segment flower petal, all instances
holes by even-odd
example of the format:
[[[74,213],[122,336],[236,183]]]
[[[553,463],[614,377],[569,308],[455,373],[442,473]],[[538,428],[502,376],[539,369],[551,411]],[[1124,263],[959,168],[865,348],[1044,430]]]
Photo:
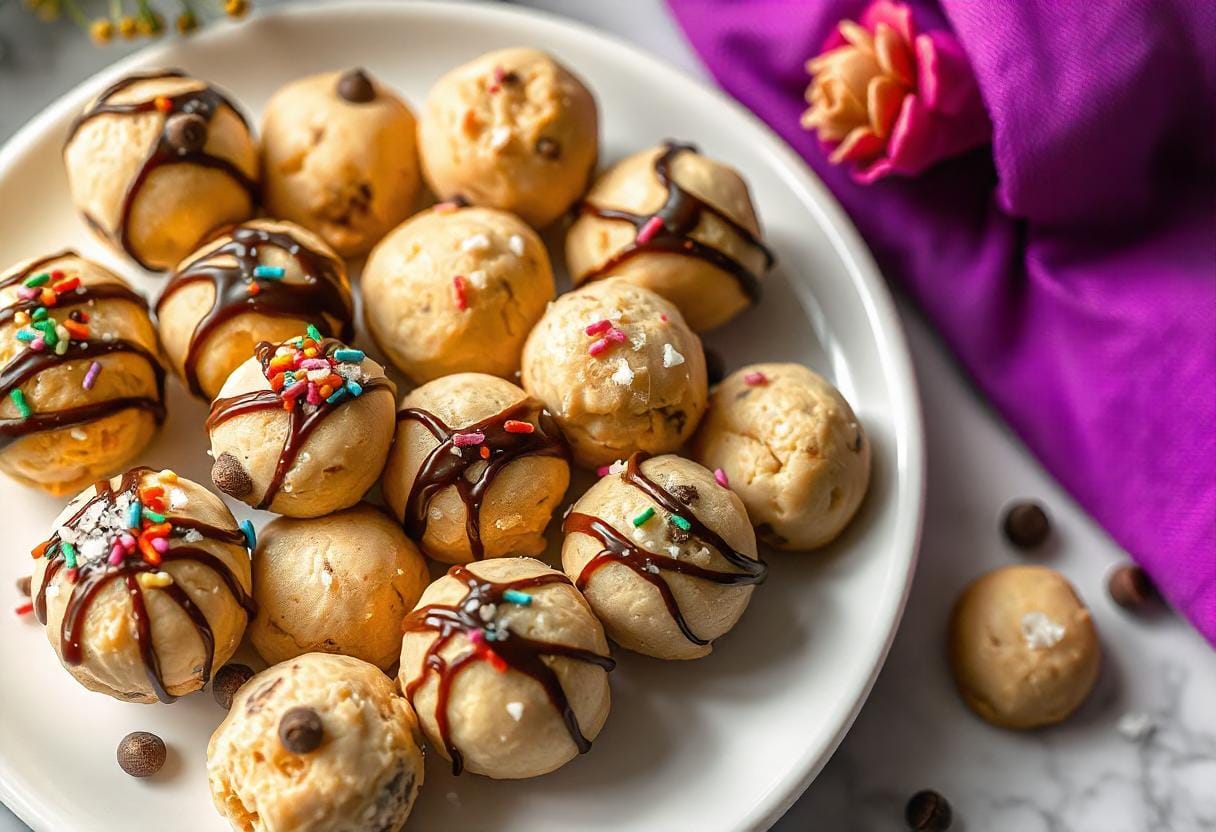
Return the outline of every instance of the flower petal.
[[[915,65],[910,44],[902,39],[897,32],[887,24],[879,22],[875,32],[875,51],[878,62],[884,73],[894,78],[907,88],[912,88],[916,82]]]
[[[897,82],[890,78],[880,76],[872,79],[867,91],[867,107],[871,129],[878,136],[884,139],[888,138],[898,115],[903,101],[909,93]]]
[[[829,160],[832,164],[857,163],[869,161],[881,155],[886,146],[884,141],[877,136],[867,127],[858,127],[848,134],[830,155]]]
[[[860,21],[861,25],[870,31],[874,31],[879,23],[884,23],[890,26],[905,42],[910,44],[916,36],[916,32],[910,7],[903,3],[896,3],[889,0],[878,0],[870,5],[864,12]]]
[[[871,32],[855,22],[846,19],[839,22],[838,27],[840,33],[848,43],[869,54],[874,54],[874,41]]]

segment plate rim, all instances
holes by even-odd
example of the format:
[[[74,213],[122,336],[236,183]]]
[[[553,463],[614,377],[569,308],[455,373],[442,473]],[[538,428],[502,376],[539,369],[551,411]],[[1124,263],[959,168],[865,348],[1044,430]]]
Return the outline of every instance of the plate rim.
[[[919,556],[925,506],[926,481],[925,436],[919,390],[907,338],[892,295],[869,250],[838,201],[805,161],[766,123],[723,90],[648,51],[577,20],[533,8],[476,0],[454,3],[431,0],[323,0],[317,3],[295,4],[256,11],[250,20],[325,17],[336,13],[422,15],[454,18],[471,13],[545,26],[570,39],[591,39],[619,51],[622,57],[707,94],[758,135],[757,156],[769,155],[769,164],[789,175],[786,183],[812,211],[849,274],[875,337],[878,360],[891,397],[895,459],[893,499],[897,502],[892,532],[892,557],[903,557],[889,566],[887,584],[896,578],[902,586],[881,596],[884,637],[867,658],[871,668],[862,687],[840,717],[840,728],[821,750],[811,749],[792,762],[776,787],[759,797],[743,818],[740,830],[764,832],[781,818],[812,783],[837,750],[867,700],[884,665],[903,616]],[[170,60],[175,40],[166,40],[146,47],[99,70],[55,99],[0,146],[0,180],[8,177],[18,161],[54,122],[75,112],[117,78],[145,64]],[[0,754],[0,800],[34,830],[54,830],[56,818],[14,786],[16,767]],[[195,42],[222,39],[243,22],[223,22],[191,37]]]

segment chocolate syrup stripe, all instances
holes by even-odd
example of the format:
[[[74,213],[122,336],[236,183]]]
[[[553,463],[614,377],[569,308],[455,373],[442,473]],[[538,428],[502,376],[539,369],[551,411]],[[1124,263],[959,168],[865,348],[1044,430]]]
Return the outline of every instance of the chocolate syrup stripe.
[[[206,398],[197,376],[198,353],[209,337],[222,324],[238,315],[253,311],[271,317],[314,321],[326,334],[348,340],[353,337],[353,302],[349,290],[343,283],[341,262],[326,254],[306,247],[289,234],[264,229],[236,226],[217,232],[216,237],[231,234],[231,239],[185,266],[171,277],[157,304],[158,314],[170,295],[192,283],[211,282],[215,297],[210,309],[197,323],[191,335],[183,365],[186,384],[195,395]],[[247,290],[265,247],[280,249],[293,257],[303,276],[303,281],[266,280],[259,282],[259,293],[251,296]],[[236,262],[231,266],[217,265],[213,260],[231,256]],[[329,328],[329,316],[342,323],[336,332]]]
[[[252,209],[257,204],[258,184],[231,161],[198,150],[184,153],[170,146],[163,124],[160,133],[125,192],[116,227],[108,230],[93,216],[83,211],[85,219],[92,228],[119,246],[141,266],[152,271],[156,270],[136,254],[129,239],[129,217],[137,194],[153,171],[165,165],[192,164],[223,172],[237,182],[246,192]],[[112,96],[142,81],[189,77],[177,69],[133,74],[121,79],[103,92],[93,106],[80,114],[73,123],[65,142],[65,149],[85,123],[102,115],[124,115],[157,112],[156,99],[121,104],[109,103]],[[180,113],[196,114],[209,123],[221,106],[226,106],[248,127],[246,118],[229,99],[209,85],[201,89],[182,92],[169,96],[160,96],[170,103],[169,111],[163,113],[166,125],[171,116]]]
[[[510,463],[524,456],[555,456],[568,459],[569,451],[555,421],[537,402],[526,399],[500,412],[468,426],[453,430],[433,413],[421,408],[406,408],[397,413],[398,422],[413,420],[424,426],[439,443],[424,460],[415,478],[405,505],[403,525],[415,539],[421,539],[426,530],[428,505],[434,496],[447,487],[454,486],[465,508],[467,536],[474,559],[479,560],[485,556],[480,533],[480,514],[483,501],[495,479]],[[455,435],[482,432],[486,439],[479,445],[457,447],[452,440]],[[510,420],[530,422],[536,429],[531,433],[514,433],[506,430],[505,423]],[[472,483],[466,476],[467,469],[478,463],[485,463],[484,469]],[[490,448],[490,459],[482,459],[480,447]]]
[[[451,685],[460,671],[484,655],[480,648],[463,653],[450,663],[438,654],[455,636],[481,630],[484,624],[477,612],[481,605],[505,603],[502,595],[508,590],[523,590],[554,584],[571,584],[566,576],[553,573],[502,583],[479,577],[462,565],[449,568],[448,575],[465,583],[469,591],[454,605],[431,604],[411,612],[402,623],[404,632],[438,632],[423,658],[422,672],[406,686],[405,692],[412,705],[416,692],[433,670],[438,676],[435,716],[441,739],[452,761],[453,773],[459,775],[463,769],[463,756],[451,741],[448,713]],[[544,656],[568,658],[593,664],[609,672],[616,666],[613,659],[582,648],[531,639],[511,632],[505,640],[488,643],[487,647],[500,657],[509,668],[531,677],[545,690],[551,704],[562,717],[571,738],[580,754],[588,751],[592,744],[585,736],[555,671],[543,660]],[[464,609],[472,599],[478,602],[471,611]]]
[[[282,486],[285,478],[303,445],[314,430],[334,409],[354,399],[348,396],[332,404],[325,400],[311,413],[305,414],[299,404],[287,412],[289,420],[287,434],[276,464],[276,469],[261,500],[254,508],[263,509],[269,508]],[[264,410],[283,410],[283,404],[278,394],[271,390],[258,390],[217,400],[212,404],[205,426],[208,431],[217,425],[237,416]],[[362,383],[364,395],[383,389],[391,393],[393,389],[386,377],[368,379]],[[255,349],[255,354],[264,369],[268,366],[277,345],[262,341]],[[327,337],[320,345],[325,355],[344,347],[341,341]]]
[[[599,541],[603,550],[583,567],[576,582],[577,589],[584,591],[596,571],[610,563],[622,564],[656,588],[673,620],[687,639],[698,646],[710,643],[694,633],[684,616],[672,591],[661,573],[670,571],[719,584],[732,586],[760,584],[767,577],[767,568],[763,562],[749,557],[735,550],[719,535],[704,525],[691,510],[665,489],[642,473],[641,465],[650,455],[639,452],[632,455],[621,477],[623,481],[639,489],[669,514],[678,514],[690,523],[689,533],[701,543],[717,551],[728,563],[742,571],[724,572],[703,567],[643,549],[602,518],[578,512],[571,512],[563,523],[563,533],[582,533]]]
[[[78,567],[61,625],[61,653],[66,664],[80,664],[83,660],[82,636],[86,615],[97,594],[114,579],[122,578],[128,590],[141,658],[151,687],[162,702],[171,702],[176,698],[166,691],[152,637],[152,629],[142,587],[138,580],[138,573],[159,571],[161,567],[148,564],[138,556],[126,556],[119,565],[111,565],[106,558],[83,562]],[[256,613],[256,604],[227,565],[214,555],[193,545],[176,545],[162,555],[162,563],[193,561],[217,573],[251,620]],[[208,682],[212,674],[214,657],[214,635],[203,612],[179,585],[172,584],[159,589],[189,617],[204,648],[203,685]],[[107,480],[96,483],[97,493],[62,525],[70,526],[78,522],[92,506],[104,501],[112,501],[120,494],[137,495],[142,478],[150,469],[137,467],[124,474],[116,491]],[[173,525],[171,536],[179,539],[192,530],[209,539],[228,544],[244,545],[244,534],[238,529],[220,528],[191,519],[167,516],[166,521]],[[34,603],[37,619],[45,625],[47,619],[46,590],[65,563],[57,531],[42,547],[42,556],[51,558]]]
[[[682,151],[698,152],[694,144],[665,142],[665,151],[655,159],[654,173],[667,192],[663,206],[655,214],[641,215],[620,209],[604,208],[584,201],[579,207],[580,213],[608,220],[628,222],[639,231],[654,217],[662,218],[663,224],[646,242],[633,241],[585,276],[583,280],[592,280],[610,274],[629,259],[643,252],[654,252],[678,254],[701,259],[732,276],[746,296],[754,303],[760,299],[761,290],[758,277],[738,261],[722,252],[695,239],[691,235],[705,212],[714,215],[745,241],[764,255],[766,272],[775,263],[774,255],[756,235],[715,206],[685,190],[674,179],[671,169],[675,157]]]

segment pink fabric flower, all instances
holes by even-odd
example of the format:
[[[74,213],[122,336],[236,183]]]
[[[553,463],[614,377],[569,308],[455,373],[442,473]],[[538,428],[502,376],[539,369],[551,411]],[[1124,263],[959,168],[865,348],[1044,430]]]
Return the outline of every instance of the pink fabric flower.
[[[916,175],[937,162],[990,141],[991,125],[969,64],[957,39],[947,31],[916,33],[909,6],[887,0],[876,0],[863,13],[860,23],[844,19],[824,44],[823,53],[809,60],[805,68],[813,76],[805,97],[810,105],[801,118],[803,128],[816,131],[832,164],[852,164],[854,179],[867,185],[889,174]]]

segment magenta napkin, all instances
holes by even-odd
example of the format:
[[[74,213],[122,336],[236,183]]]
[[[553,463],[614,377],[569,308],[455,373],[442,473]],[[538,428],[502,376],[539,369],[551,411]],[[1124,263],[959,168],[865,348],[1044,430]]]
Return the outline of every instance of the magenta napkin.
[[[888,177],[868,186],[856,183],[843,168],[830,165],[815,136],[799,128],[808,58],[818,54],[840,18],[860,18],[865,2],[774,0],[668,0],[678,20],[719,83],[764,119],[806,159],[849,212],[889,279],[916,300],[977,383],[1045,466],[1151,575],[1166,598],[1216,646],[1216,130],[1216,3],[1206,0],[984,0],[926,0],[910,3],[919,30],[953,29],[971,63],[994,130],[991,145],[937,165],[915,178]]]

